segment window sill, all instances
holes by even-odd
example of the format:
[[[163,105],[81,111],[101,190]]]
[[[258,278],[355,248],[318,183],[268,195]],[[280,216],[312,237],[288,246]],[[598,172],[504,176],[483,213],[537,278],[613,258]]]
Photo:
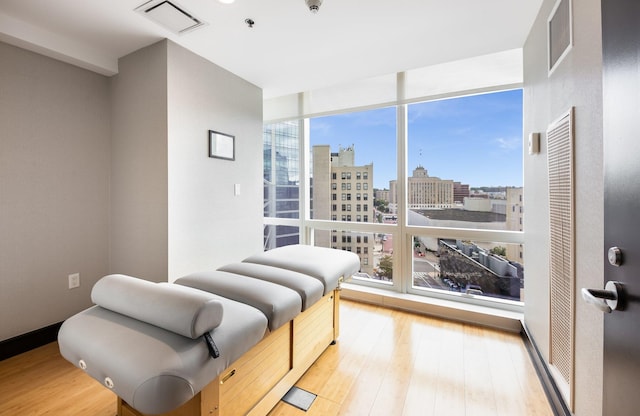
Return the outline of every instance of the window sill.
[[[520,333],[522,329],[523,313],[501,310],[489,307],[409,294],[404,294],[347,283],[343,283],[341,294],[342,298],[390,308],[399,309],[456,321],[489,327],[512,332]]]

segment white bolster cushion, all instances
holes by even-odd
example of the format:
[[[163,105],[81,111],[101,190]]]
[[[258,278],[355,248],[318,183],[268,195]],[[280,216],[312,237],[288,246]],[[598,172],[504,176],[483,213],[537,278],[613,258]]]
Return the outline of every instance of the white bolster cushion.
[[[222,303],[209,293],[194,289],[172,284],[155,283],[124,275],[115,274],[103,277],[94,286],[91,293],[91,298],[94,303],[104,308],[153,325],[192,339],[197,338],[219,326],[223,316],[223,308]]]

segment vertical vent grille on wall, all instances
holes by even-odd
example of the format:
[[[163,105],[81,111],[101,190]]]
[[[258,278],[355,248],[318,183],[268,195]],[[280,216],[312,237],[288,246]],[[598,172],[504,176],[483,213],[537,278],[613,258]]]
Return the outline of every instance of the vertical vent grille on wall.
[[[551,348],[551,364],[567,384],[562,389],[570,408],[572,401],[574,366],[574,304],[575,300],[574,231],[573,149],[573,108],[570,111],[550,126],[547,132],[550,217],[550,260]]]

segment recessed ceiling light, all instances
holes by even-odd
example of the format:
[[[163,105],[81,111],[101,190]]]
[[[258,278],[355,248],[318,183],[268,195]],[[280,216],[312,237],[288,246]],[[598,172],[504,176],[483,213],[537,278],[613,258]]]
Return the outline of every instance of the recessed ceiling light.
[[[217,0],[221,3],[226,4],[230,4],[234,2],[236,0]]]

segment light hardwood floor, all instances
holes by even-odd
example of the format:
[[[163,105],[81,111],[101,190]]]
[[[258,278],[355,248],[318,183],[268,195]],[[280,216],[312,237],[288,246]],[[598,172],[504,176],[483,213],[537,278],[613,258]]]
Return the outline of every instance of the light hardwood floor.
[[[281,402],[270,412],[269,416],[392,415],[434,415],[441,416],[502,415],[506,416],[553,415],[520,336],[502,332],[344,300],[341,304],[341,332],[339,342],[327,350],[298,382],[296,386],[319,395],[307,413]],[[116,414],[115,395],[60,357],[56,342],[0,363],[0,415],[63,415],[112,416]]]

